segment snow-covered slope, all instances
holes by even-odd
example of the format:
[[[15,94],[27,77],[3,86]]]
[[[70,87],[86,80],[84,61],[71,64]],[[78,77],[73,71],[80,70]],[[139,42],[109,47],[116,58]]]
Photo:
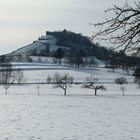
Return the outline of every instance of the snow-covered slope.
[[[94,75],[95,78],[98,78],[98,82],[105,83],[110,83],[114,82],[115,79],[119,77],[125,77],[128,81],[129,82],[133,82],[134,80],[134,78],[131,73],[134,73],[130,71],[131,76],[130,74],[129,76],[126,71],[119,69],[117,69],[113,72],[109,69],[102,67],[93,67],[89,68],[83,67],[79,68],[67,66],[58,65],[49,63],[13,63],[13,67],[20,68],[24,70],[25,76],[26,77],[28,77],[28,81],[27,82],[31,83],[46,82],[46,78],[49,76],[52,76],[57,72],[61,74],[69,73],[73,78],[74,76],[74,82],[85,82],[86,78],[90,76],[90,75]]]
[[[39,53],[41,50],[45,50],[47,45],[49,45],[51,53],[54,49],[55,50],[60,47],[63,47],[61,46],[57,46],[56,44],[57,38],[55,36],[49,35],[45,35],[47,36],[42,36],[36,41],[35,41],[31,44],[25,46],[16,50],[9,54],[12,55],[27,54],[29,54],[35,50]]]

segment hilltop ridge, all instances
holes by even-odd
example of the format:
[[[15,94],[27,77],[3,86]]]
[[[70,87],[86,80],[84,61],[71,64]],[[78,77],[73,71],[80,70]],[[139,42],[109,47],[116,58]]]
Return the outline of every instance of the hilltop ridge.
[[[32,55],[47,56],[51,53],[55,51],[59,48],[61,48],[64,50],[69,51],[73,53],[80,50],[81,51],[85,53],[85,55],[90,56],[94,56],[100,59],[101,57],[105,57],[102,55],[105,55],[107,51],[108,50],[104,47],[99,46],[99,44],[94,44],[90,39],[90,38],[79,33],[75,33],[70,31],[64,30],[62,31],[46,31],[46,35],[44,35],[40,37],[32,43],[23,47],[20,48],[14,51],[7,55]]]

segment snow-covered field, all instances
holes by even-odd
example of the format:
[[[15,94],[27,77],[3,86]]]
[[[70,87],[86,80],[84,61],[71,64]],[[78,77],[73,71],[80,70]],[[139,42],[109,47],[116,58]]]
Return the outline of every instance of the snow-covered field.
[[[63,89],[53,89],[51,85],[39,85],[39,91],[40,95],[37,95],[37,85],[12,85],[8,91],[8,95],[4,95],[4,90],[2,86],[0,88],[0,140],[140,140],[140,134],[139,132],[140,128],[140,90],[135,84],[131,83],[127,84],[126,87],[125,96],[122,96],[119,85],[106,83],[104,84],[108,91],[98,91],[98,96],[94,96],[94,91],[89,89],[84,89],[79,85],[73,85],[72,88],[68,88],[67,96],[63,95]],[[90,69],[91,70],[81,69],[79,70],[70,68],[64,69],[57,69],[57,67],[53,67],[53,69],[49,69],[46,65],[46,70],[35,70],[25,71],[25,78],[27,78],[27,82],[40,82],[45,81],[48,75],[52,75],[56,72],[62,73],[68,73],[74,77],[75,81],[84,81],[88,75],[94,74],[98,78],[100,82],[113,82],[115,78],[122,77],[122,76],[126,77],[129,82],[133,81],[134,77],[126,75],[125,73],[119,70],[114,73],[110,72],[106,69],[102,68]]]
[[[128,81],[129,82],[133,82],[135,77],[127,75],[127,72],[125,71],[119,70],[115,70],[115,72],[111,72],[112,70],[104,68],[104,67],[80,68],[79,69],[74,67],[70,67],[62,66],[51,64],[47,64],[41,63],[43,64],[33,63],[34,64],[30,63],[24,64],[20,63],[22,64],[14,64],[15,66],[13,67],[17,68],[19,67],[25,70],[24,73],[26,81],[26,82],[31,83],[31,82],[35,83],[40,82],[46,82],[47,76],[53,76],[56,72],[62,74],[68,73],[69,75],[74,77],[74,81],[77,82],[85,82],[86,78],[90,76],[90,75],[94,75],[95,78],[98,78],[99,81],[97,82],[114,82],[115,79],[121,77],[125,77]]]
[[[140,129],[140,96],[124,96],[126,97],[118,96],[97,96],[97,97],[90,95],[71,95],[65,96],[58,94],[59,95],[41,95],[40,96],[34,95],[0,95],[0,108],[1,112],[0,119],[0,139],[3,140],[140,140],[140,135],[139,131]]]

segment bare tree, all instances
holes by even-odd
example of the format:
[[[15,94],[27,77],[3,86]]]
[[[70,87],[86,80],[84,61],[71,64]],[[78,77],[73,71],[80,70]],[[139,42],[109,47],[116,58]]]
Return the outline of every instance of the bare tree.
[[[64,90],[64,95],[68,94],[67,93],[67,87],[72,85],[73,84],[73,80],[74,78],[70,76],[69,75],[69,74],[60,75],[59,73],[55,73],[53,78],[54,88],[60,88]]]
[[[122,86],[121,85],[120,89],[122,92],[124,97],[124,93],[126,89],[126,87]]]
[[[107,89],[102,85],[96,85],[96,83],[98,79],[96,77],[95,79],[93,75],[91,75],[91,76],[86,78],[86,83],[82,85],[82,88],[85,88],[94,89],[95,93],[95,97],[97,95],[97,91],[100,90],[104,91]]]
[[[135,77],[134,82],[139,85],[138,86],[140,89],[140,78],[139,77]]]
[[[23,71],[19,68],[15,70],[15,79],[19,85],[24,79],[24,75]]]
[[[4,63],[0,65],[0,82],[3,86],[5,89],[5,94],[7,94],[7,91],[10,86],[11,82],[12,83],[14,76],[15,78],[14,73],[12,67],[13,66],[9,63]]]
[[[125,3],[126,4],[122,7],[115,6],[112,8],[110,8],[104,12],[110,13],[112,16],[111,18],[105,19],[106,20],[93,25],[96,25],[94,26],[99,28],[99,31],[92,36],[92,39],[96,39],[94,38],[105,40],[105,41],[108,40],[112,43],[116,45],[117,43],[118,48],[123,46],[123,50],[126,51],[126,50],[129,51],[135,50],[136,53],[140,53],[140,2],[138,1],[139,2],[134,2],[134,5],[130,6],[129,4]]]
[[[127,88],[123,85],[128,83],[126,78],[122,77],[118,78],[116,78],[115,81],[115,83],[120,85],[120,89],[123,93],[123,97],[124,96],[124,92],[126,89]]]

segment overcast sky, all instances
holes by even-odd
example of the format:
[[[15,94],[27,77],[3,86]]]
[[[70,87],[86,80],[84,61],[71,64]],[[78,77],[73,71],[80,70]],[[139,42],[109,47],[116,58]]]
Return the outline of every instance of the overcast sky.
[[[80,33],[87,36],[91,36],[94,29],[93,27],[89,25],[90,22],[95,23],[104,19],[105,19],[105,15],[104,10],[114,5],[123,6],[126,0],[0,0],[0,54],[3,54],[8,53],[16,49],[24,46],[31,43],[39,37],[39,36],[44,35],[47,30],[53,31],[56,30],[61,30],[65,29]],[[133,2],[133,0],[128,0],[128,3]]]

